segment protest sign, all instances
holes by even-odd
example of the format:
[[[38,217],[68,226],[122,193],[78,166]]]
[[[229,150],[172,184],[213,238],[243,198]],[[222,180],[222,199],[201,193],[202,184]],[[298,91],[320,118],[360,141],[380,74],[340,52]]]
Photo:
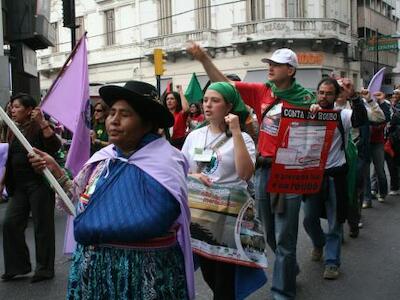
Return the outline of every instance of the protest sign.
[[[340,118],[340,112],[332,110],[321,110],[314,114],[306,109],[295,108],[284,105],[282,109],[282,116],[279,127],[277,152],[272,165],[271,173],[267,189],[268,192],[302,194],[310,194],[318,192],[322,181],[326,162],[332,142],[334,131]]]
[[[262,226],[260,221],[257,217],[255,209],[255,202],[248,193],[246,189],[237,187],[229,187],[213,184],[210,188],[194,178],[188,178],[188,194],[192,220],[191,227],[192,244],[193,252],[215,260],[250,267],[263,268],[267,268],[267,259],[265,253],[265,244]]]

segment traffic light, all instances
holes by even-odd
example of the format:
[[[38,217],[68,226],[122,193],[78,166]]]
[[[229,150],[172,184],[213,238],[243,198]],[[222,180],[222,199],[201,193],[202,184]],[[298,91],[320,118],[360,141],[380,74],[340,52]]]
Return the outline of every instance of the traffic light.
[[[154,53],[154,63],[155,75],[159,75],[159,76],[163,75],[166,70],[164,67],[166,55],[162,49],[156,48],[158,49],[154,49],[153,55]]]
[[[63,27],[71,28],[75,28],[75,0],[62,0],[63,8]]]

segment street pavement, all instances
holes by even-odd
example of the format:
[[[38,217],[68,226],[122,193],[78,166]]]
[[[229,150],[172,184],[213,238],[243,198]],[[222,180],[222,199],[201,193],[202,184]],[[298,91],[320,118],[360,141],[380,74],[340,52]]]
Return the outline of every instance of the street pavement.
[[[342,259],[341,276],[337,281],[327,281],[322,278],[323,264],[310,261],[311,244],[300,222],[299,227],[298,258],[301,270],[297,282],[297,299],[302,300],[308,299],[315,300],[400,300],[400,196],[392,197],[388,196],[386,203],[379,203],[375,200],[373,209],[363,210],[364,218],[364,227],[356,240],[348,237],[347,225],[345,229],[345,239],[342,250]],[[65,222],[65,215],[57,211],[56,218],[56,249],[55,276],[53,280],[31,284],[29,280],[32,274],[10,282],[0,282],[0,300],[6,299],[31,300],[52,300],[65,299],[68,271],[70,263],[66,257],[62,255],[62,250]],[[258,291],[247,299],[271,299],[270,291],[271,273],[273,266],[273,255],[268,252],[270,267],[268,271],[268,283]],[[196,275],[196,299],[203,300],[212,299],[212,294],[205,284],[199,271]],[[32,263],[34,268],[34,247],[32,227],[31,221],[27,230],[27,241],[31,251]],[[2,247],[0,247],[0,273],[2,274],[4,270]],[[0,222],[3,221],[6,204],[0,204]],[[2,245],[2,234],[0,234],[0,242]]]

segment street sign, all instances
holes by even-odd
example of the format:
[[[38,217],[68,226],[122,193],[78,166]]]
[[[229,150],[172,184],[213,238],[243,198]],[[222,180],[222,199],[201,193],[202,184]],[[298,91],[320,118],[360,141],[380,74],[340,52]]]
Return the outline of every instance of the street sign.
[[[380,36],[378,39],[378,48],[377,45],[377,38],[375,37],[368,39],[367,44],[367,50],[372,52],[373,51],[383,51],[398,50],[399,48],[398,44],[398,40],[396,37],[390,36]]]

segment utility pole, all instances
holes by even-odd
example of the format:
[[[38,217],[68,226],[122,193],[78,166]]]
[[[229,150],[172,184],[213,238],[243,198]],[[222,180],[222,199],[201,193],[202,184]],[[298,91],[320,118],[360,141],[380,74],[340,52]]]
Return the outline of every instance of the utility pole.
[[[73,23],[71,29],[70,27],[71,33],[71,50],[73,50],[76,44],[76,31],[77,25],[76,27],[75,9],[75,0],[71,0],[72,15],[72,19]]]
[[[0,56],[0,104],[3,108],[4,107],[8,101],[10,97],[10,73],[8,57],[4,55],[3,44],[4,46],[3,35],[3,15],[2,10],[3,12],[2,3],[4,1],[0,1]]]
[[[63,0],[63,27],[70,28],[71,32],[71,50],[73,50],[76,44],[76,33],[75,31],[77,27],[76,25],[75,12],[75,0]]]
[[[378,28],[376,28],[376,63],[375,72],[374,71],[375,75],[378,71],[379,69],[379,35]]]

